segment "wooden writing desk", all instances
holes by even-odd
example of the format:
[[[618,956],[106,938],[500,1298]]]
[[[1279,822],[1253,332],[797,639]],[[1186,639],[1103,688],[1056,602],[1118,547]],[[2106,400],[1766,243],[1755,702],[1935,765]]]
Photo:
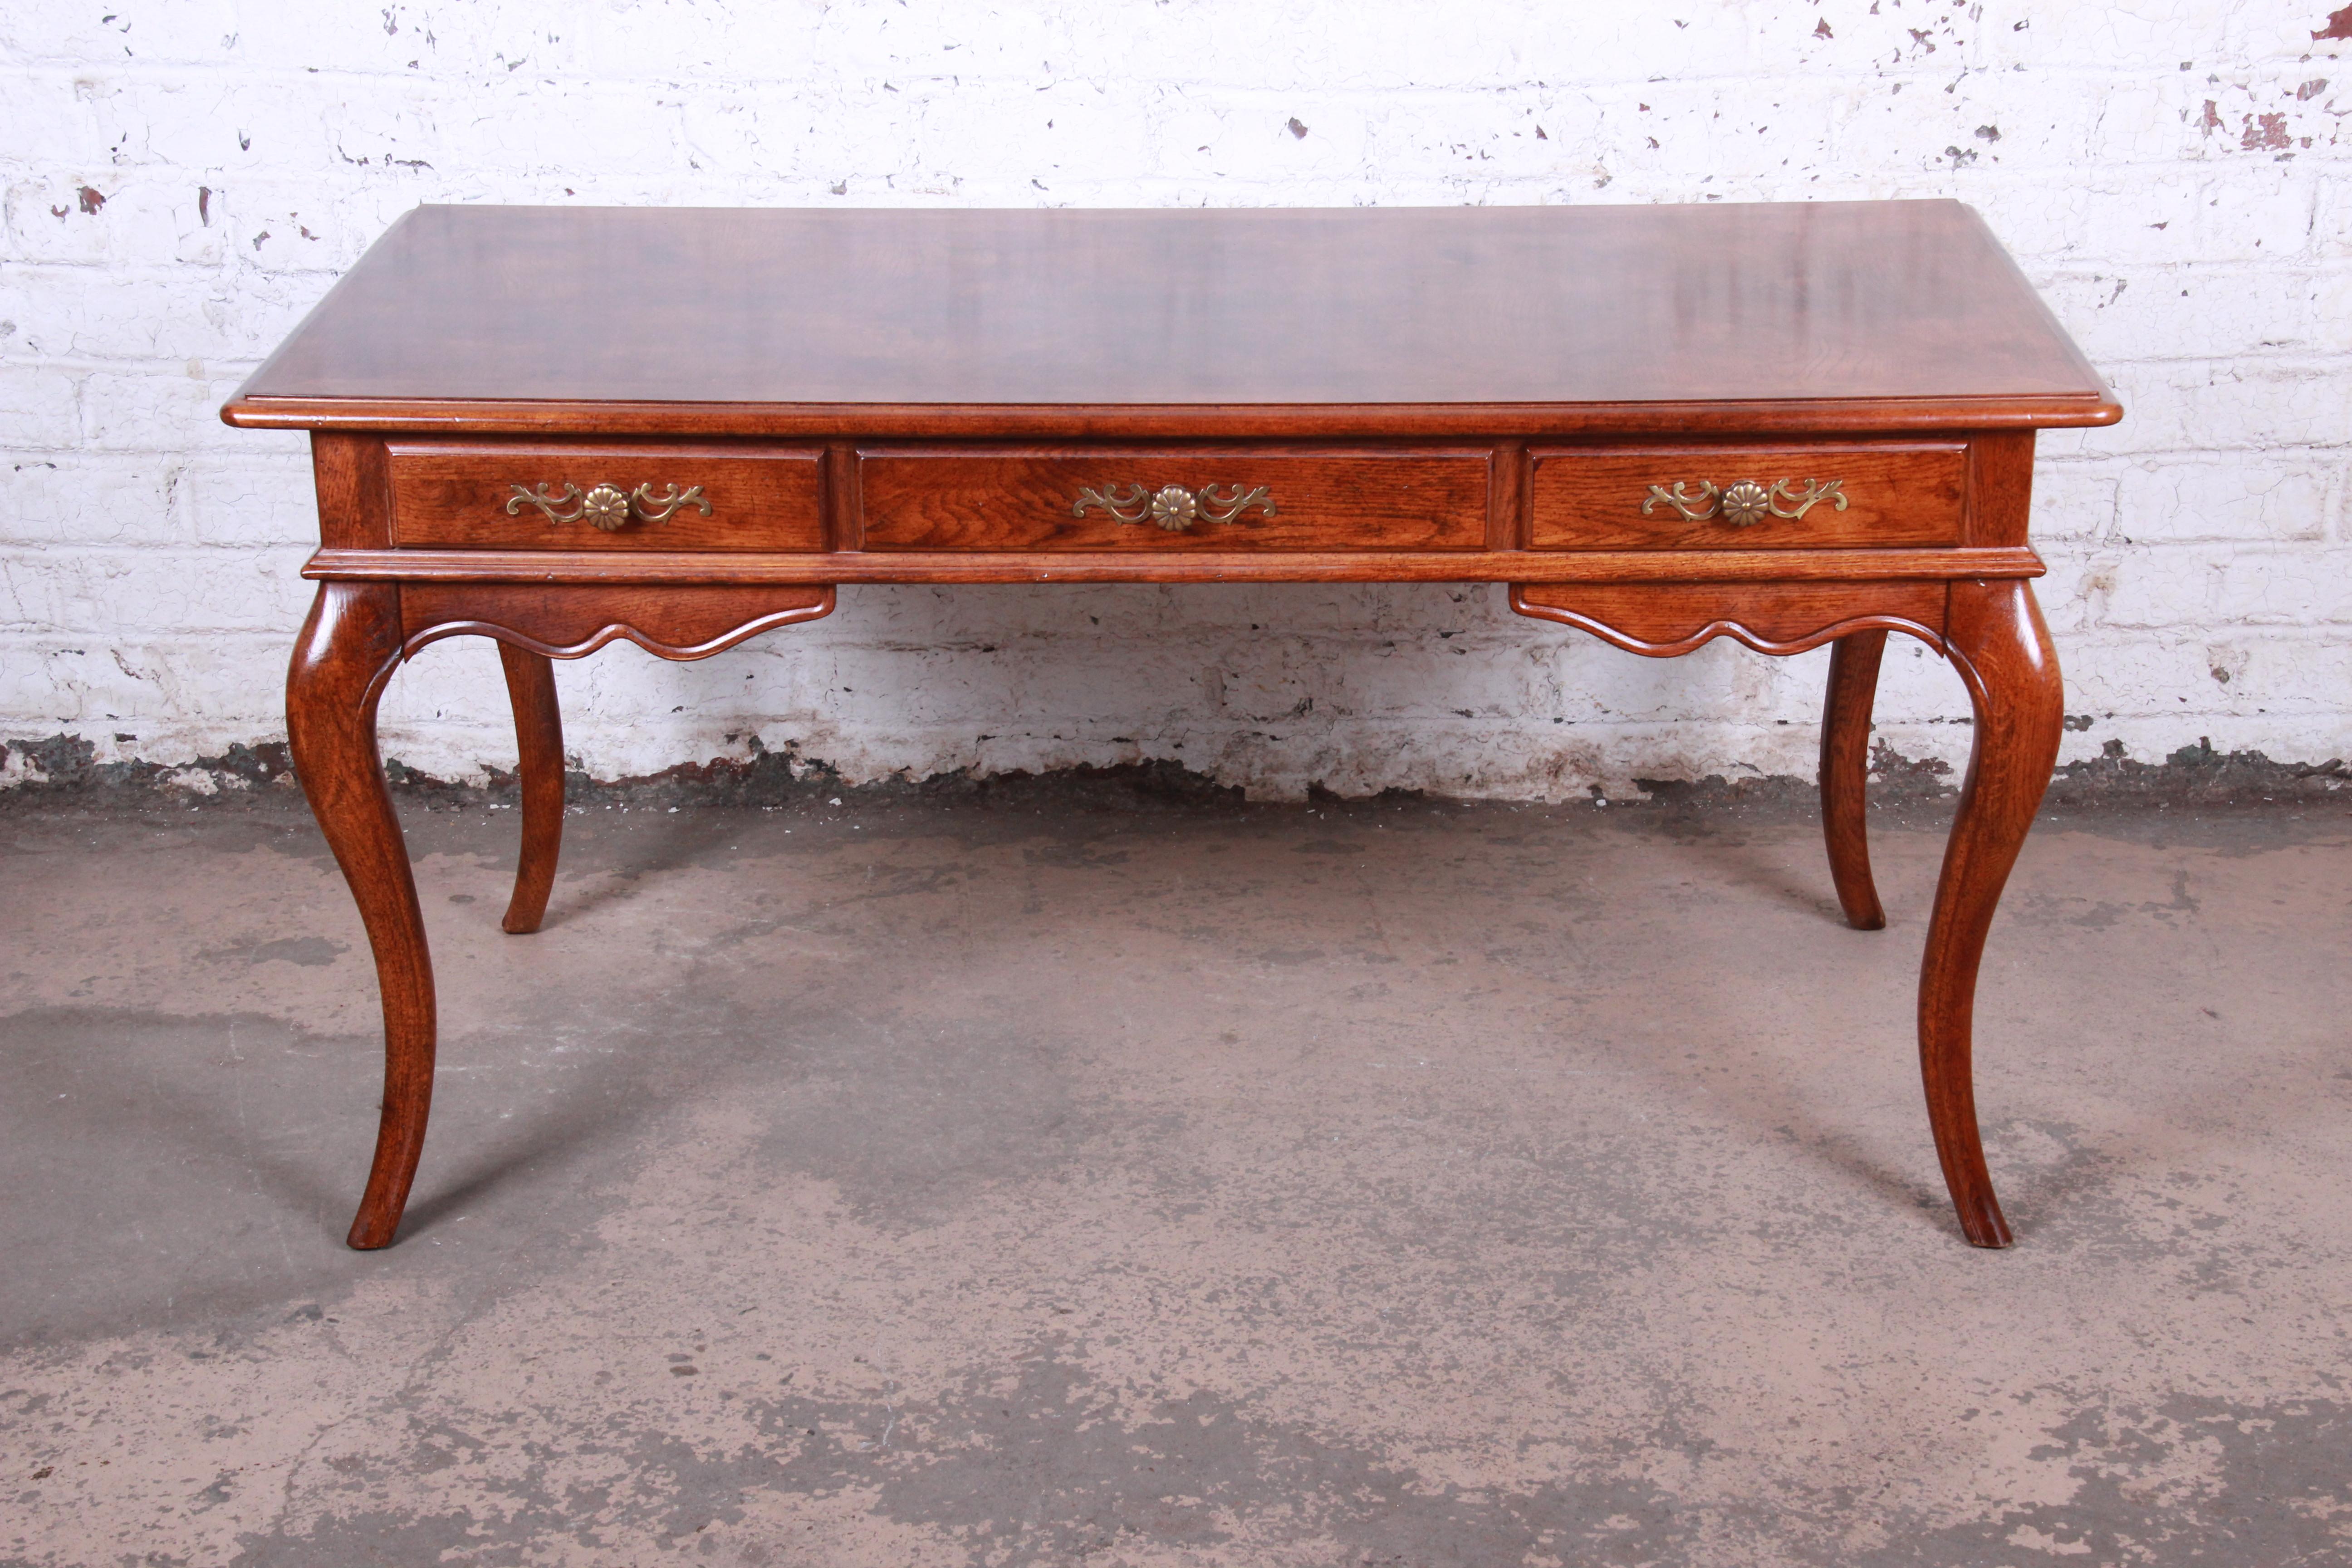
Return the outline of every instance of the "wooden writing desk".
[[[1919,637],[1958,667],[1975,707],[1974,750],[1927,934],[1917,1025],[1931,1127],[1963,1232],[1979,1247],[2009,1242],[1978,1141],[1970,1065],[1973,984],[1995,904],[2053,770],[2062,723],[2060,672],[2028,580],[2043,571],[2026,542],[2034,429],[2113,423],[2122,410],[1969,208],[1924,202],[1664,207],[1294,211],[764,211],[422,207],[387,233],[222,411],[230,425],[311,430],[322,545],[304,571],[320,585],[289,672],[288,715],[294,764],[363,915],[383,989],[387,1076],[379,1143],[350,1244],[378,1248],[394,1238],[422,1149],[434,1074],[436,1009],[425,932],[374,741],[378,695],[403,658],[454,634],[498,638],[520,741],[523,848],[506,931],[538,928],[555,869],[562,812],[562,736],[550,658],[584,657],[616,637],[686,660],[831,610],[837,583],[1432,581],[1508,583],[1511,608],[1663,658],[1727,635],[1770,655],[1833,644],[1821,770],[1831,871],[1853,924],[1883,926],[1864,838],[1869,719],[1886,632]]]

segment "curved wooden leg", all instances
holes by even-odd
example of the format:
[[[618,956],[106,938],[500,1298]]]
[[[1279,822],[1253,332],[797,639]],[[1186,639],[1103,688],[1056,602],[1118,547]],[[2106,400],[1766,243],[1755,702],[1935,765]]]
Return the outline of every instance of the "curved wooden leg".
[[[436,1005],[429,952],[406,850],[376,749],[375,716],[379,695],[401,655],[398,588],[386,583],[323,583],[294,651],[286,689],[290,750],[297,774],[359,907],[376,962],[384,1022],[385,1080],[378,1140],[367,1187],[348,1238],[353,1248],[381,1248],[394,1238],[416,1169],[429,1113],[436,1049]]]
[[[1971,1044],[1974,989],[1987,934],[2003,887],[2053,773],[2062,732],[2063,689],[2058,663],[2035,598],[2023,580],[1955,582],[1950,587],[1946,650],[1969,689],[1975,714],[1972,756],[1943,865],[1922,964],[1918,1019],[1922,1069],[1931,1123],[1945,1177],[1967,1239],[1979,1247],[2006,1247],[2011,1237],[1993,1193],[1980,1145],[1972,1087]]]
[[[1887,634],[1884,629],[1851,633],[1833,643],[1822,738],[1819,780],[1822,795],[1823,826],[1832,876],[1849,924],[1859,930],[1883,930],[1886,921],[1872,877],[1866,832],[1865,789],[1869,763],[1871,719],[1876,682]]]
[[[551,659],[500,641],[499,650],[512,706],[520,752],[519,771],[521,814],[521,842],[517,878],[501,928],[511,935],[535,932],[541,925],[559,858],[564,807],[564,785],[562,721]]]

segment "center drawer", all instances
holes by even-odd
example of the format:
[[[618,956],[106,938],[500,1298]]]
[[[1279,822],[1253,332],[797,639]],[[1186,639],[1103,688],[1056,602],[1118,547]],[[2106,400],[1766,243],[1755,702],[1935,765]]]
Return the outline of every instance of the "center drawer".
[[[869,449],[858,453],[864,548],[867,550],[1133,552],[1478,550],[1486,544],[1493,455],[1487,449],[1413,449],[1247,451],[1225,449]]]

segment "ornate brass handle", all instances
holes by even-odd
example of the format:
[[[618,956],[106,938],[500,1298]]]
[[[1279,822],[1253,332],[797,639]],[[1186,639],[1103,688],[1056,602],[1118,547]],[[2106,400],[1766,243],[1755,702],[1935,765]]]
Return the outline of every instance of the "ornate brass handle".
[[[1789,520],[1801,519],[1813,505],[1827,500],[1838,510],[1847,510],[1848,500],[1839,479],[1822,480],[1809,478],[1801,481],[1780,479],[1768,489],[1758,481],[1744,479],[1720,489],[1709,481],[1698,481],[1695,491],[1679,480],[1671,487],[1652,483],[1640,511],[1649,517],[1661,503],[1671,508],[1687,521],[1703,521],[1717,516],[1731,526],[1747,527],[1761,522],[1768,515]],[[1802,490],[1792,488],[1801,482]]]
[[[653,496],[649,482],[625,492],[609,482],[598,481],[583,492],[567,482],[561,496],[551,496],[545,482],[532,489],[513,483],[504,510],[516,516],[526,503],[542,511],[551,521],[562,524],[584,520],[602,531],[615,531],[634,519],[648,525],[664,521],[683,506],[693,505],[706,517],[714,510],[698,485],[680,491],[675,484],[667,486],[664,495]]]
[[[1197,491],[1172,484],[1150,492],[1140,484],[1114,484],[1098,488],[1081,488],[1070,515],[1083,518],[1090,507],[1098,507],[1121,523],[1133,524],[1148,521],[1169,531],[1184,531],[1197,521],[1228,524],[1255,505],[1268,518],[1277,513],[1267,486],[1203,486]]]

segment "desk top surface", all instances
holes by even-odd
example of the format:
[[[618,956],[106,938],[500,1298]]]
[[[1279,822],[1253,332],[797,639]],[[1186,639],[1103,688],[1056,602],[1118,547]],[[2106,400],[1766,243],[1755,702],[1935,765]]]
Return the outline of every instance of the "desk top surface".
[[[1493,414],[1496,429],[1654,428],[1701,410],[1725,428],[1761,404],[1819,428],[2105,424],[2121,414],[2109,393],[1973,211],[1952,201],[1651,206],[1152,210],[731,209],[425,206],[407,214],[373,247],[223,411],[231,424],[303,427],[827,431],[946,430],[995,410],[1098,416],[1088,426],[1213,433],[1221,428],[1412,427]]]

